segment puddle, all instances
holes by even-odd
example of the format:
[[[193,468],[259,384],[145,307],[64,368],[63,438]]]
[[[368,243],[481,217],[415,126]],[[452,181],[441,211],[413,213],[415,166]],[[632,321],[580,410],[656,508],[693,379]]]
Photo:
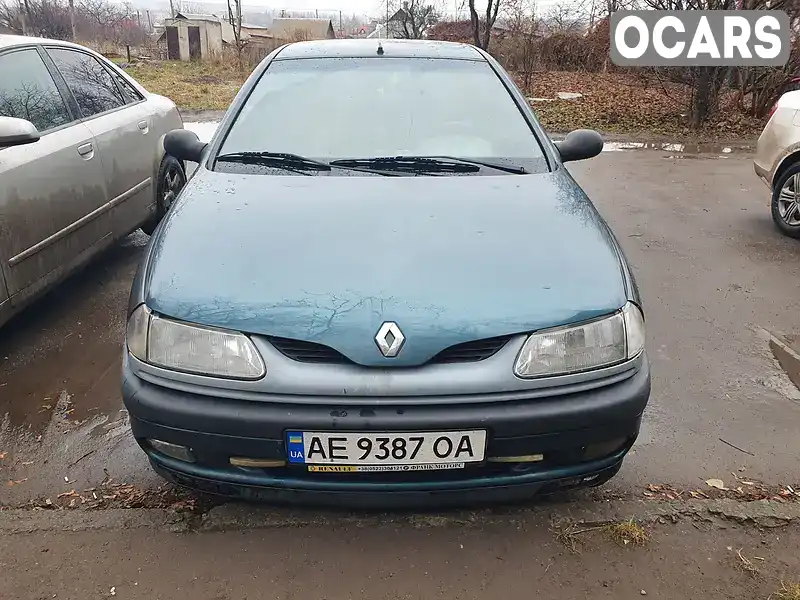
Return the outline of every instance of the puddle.
[[[120,395],[121,383],[120,359],[125,329],[126,309],[131,280],[148,239],[138,232],[112,248],[86,269],[68,279],[50,294],[33,304],[0,330],[0,420],[6,419],[9,427],[20,427],[33,432],[41,432],[52,421],[63,394],[68,394],[71,403],[62,418],[68,422],[78,422],[113,413],[122,407]]]
[[[726,155],[738,153],[747,153],[752,152],[752,147],[744,144],[738,145],[724,145],[712,143],[685,143],[654,141],[606,141],[602,152],[640,151],[645,150],[654,150],[674,153],[674,155],[692,155],[709,154]],[[217,120],[207,122],[185,122],[184,127],[188,130],[195,132],[201,141],[209,142],[219,124]],[[558,142],[564,138],[558,137],[553,139]]]
[[[202,142],[209,142],[211,138],[216,130],[219,123],[218,121],[212,121],[210,122],[184,122],[184,128],[186,129],[195,132]]]
[[[666,152],[688,154],[719,154],[746,153],[752,151],[752,147],[744,144],[729,146],[713,143],[685,143],[654,141],[623,141],[619,142],[605,142],[604,151],[649,150],[657,150]]]

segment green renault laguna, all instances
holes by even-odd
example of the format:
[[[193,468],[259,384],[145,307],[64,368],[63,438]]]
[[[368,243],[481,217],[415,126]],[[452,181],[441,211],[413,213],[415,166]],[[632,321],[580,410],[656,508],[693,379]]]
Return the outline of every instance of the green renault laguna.
[[[172,482],[217,494],[270,501],[335,503],[350,506],[431,506],[507,500],[602,484],[615,475],[636,439],[651,389],[642,305],[632,273],[614,235],[562,163],[598,155],[604,143],[597,133],[581,129],[554,144],[540,127],[524,96],[494,59],[470,45],[427,41],[334,40],[288,44],[272,52],[250,76],[207,145],[185,129],[168,134],[164,143],[170,156],[199,164],[153,236],[133,284],[123,365],[123,392],[134,435],[157,472]]]

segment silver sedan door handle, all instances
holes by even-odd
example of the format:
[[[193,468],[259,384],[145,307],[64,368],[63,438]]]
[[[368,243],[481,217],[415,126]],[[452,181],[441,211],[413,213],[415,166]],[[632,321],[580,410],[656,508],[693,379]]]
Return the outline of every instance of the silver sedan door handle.
[[[148,124],[146,120],[145,120],[138,122],[138,127],[145,135],[148,131]]]
[[[78,150],[79,155],[87,159],[89,159],[93,153],[93,143],[86,143],[77,147],[77,152]]]

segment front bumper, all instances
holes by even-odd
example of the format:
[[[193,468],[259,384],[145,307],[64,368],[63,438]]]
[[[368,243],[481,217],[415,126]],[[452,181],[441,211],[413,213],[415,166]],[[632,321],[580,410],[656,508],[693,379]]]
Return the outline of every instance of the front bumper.
[[[178,391],[147,383],[133,374],[124,360],[123,398],[130,415],[132,432],[156,471],[172,482],[211,493],[238,498],[277,501],[345,504],[354,507],[392,507],[433,506],[522,499],[541,493],[598,485],[615,475],[638,434],[641,418],[650,394],[650,375],[647,357],[633,376],[613,384],[585,392],[520,401],[457,405],[359,406],[292,405],[260,401],[223,399]],[[409,473],[308,473],[301,465],[272,468],[239,467],[230,465],[230,457],[286,460],[285,431],[289,430],[408,431],[476,429],[487,429],[487,462],[458,471],[429,471]],[[190,464],[155,451],[147,439],[156,439],[191,448],[196,461]],[[541,462],[491,462],[493,458],[522,456],[543,453]]]

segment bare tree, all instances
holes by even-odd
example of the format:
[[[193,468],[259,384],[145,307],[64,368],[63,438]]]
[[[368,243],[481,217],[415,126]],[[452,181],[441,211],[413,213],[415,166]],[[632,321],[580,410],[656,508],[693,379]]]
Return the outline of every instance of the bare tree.
[[[24,0],[12,3],[0,2],[0,23],[13,31],[17,31],[27,35],[31,35],[61,39],[68,39],[70,34],[68,11],[66,5],[61,4],[58,0]]]
[[[703,66],[672,70],[673,79],[681,79],[690,85],[692,90],[689,109],[691,125],[695,128],[699,128],[711,118],[718,108],[720,92],[724,84],[729,77],[730,71],[728,67],[710,66]],[[736,10],[741,0],[641,0],[646,7],[657,10]],[[755,2],[768,2],[771,0],[751,0]]]
[[[506,53],[506,67],[522,74],[525,89],[529,88],[538,60],[538,54],[537,41],[539,37],[539,21],[536,14],[534,0],[506,0],[505,10],[509,35]]]
[[[579,6],[568,0],[561,0],[551,6],[543,18],[546,27],[549,32],[558,33],[577,33],[584,30],[585,23],[583,13]]]
[[[484,17],[481,19],[475,7],[475,0],[467,0],[472,28],[474,45],[488,51],[491,40],[491,32],[496,23],[499,12],[500,6],[504,0],[487,0],[486,8]]]
[[[232,26],[237,55],[239,71],[241,71],[243,67],[242,51],[244,47],[241,30],[242,26],[242,15],[241,0],[227,0],[227,4],[229,21]]]
[[[429,28],[436,24],[440,18],[440,14],[435,4],[421,0],[408,0],[402,2],[402,6],[396,9],[390,20],[390,26],[397,37],[407,39],[422,39]]]
[[[171,0],[175,14],[179,12],[183,13],[198,14],[206,12],[202,4],[185,0]]]

